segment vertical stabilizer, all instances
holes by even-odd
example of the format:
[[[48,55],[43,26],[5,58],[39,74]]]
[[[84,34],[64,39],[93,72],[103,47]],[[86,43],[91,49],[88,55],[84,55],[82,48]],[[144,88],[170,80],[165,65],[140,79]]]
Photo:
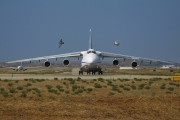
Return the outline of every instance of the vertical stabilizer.
[[[90,28],[90,32],[89,43],[89,49],[92,49],[92,37],[91,30]]]

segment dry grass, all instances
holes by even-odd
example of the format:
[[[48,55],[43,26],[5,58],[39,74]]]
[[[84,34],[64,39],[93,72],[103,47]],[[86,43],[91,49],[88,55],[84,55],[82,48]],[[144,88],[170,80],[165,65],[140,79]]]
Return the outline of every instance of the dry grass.
[[[44,67],[39,67],[35,68],[37,67],[31,67],[33,68],[28,68],[28,70],[24,71],[16,71],[11,68],[0,68],[0,74],[54,74],[58,73],[59,74],[65,72],[70,72],[73,70],[70,68],[63,67],[65,68],[51,67],[48,68]]]
[[[165,76],[169,76],[178,75],[180,73],[180,69],[155,69],[155,70],[152,68],[141,69],[129,70],[121,70],[118,68],[103,68],[104,74],[109,75],[118,75],[116,74],[121,75],[154,75]],[[62,68],[52,67],[48,68],[40,67],[39,68],[33,67],[35,68],[30,68],[26,71],[18,71],[18,72],[13,70],[9,68],[10,69],[6,68],[0,68],[0,74],[59,74],[66,73],[66,72],[70,74],[71,76],[72,72],[71,74],[72,70],[72,68],[65,68],[67,67]]]
[[[178,120],[180,117],[180,88],[179,83],[173,83],[169,80],[157,79],[148,80],[138,79],[134,80],[122,79],[113,80],[115,79],[105,80],[101,78],[97,80],[83,80],[79,78],[75,80],[68,78],[70,79],[58,80],[39,80],[29,79],[16,81],[0,80],[0,119],[12,120],[13,119],[34,119],[38,120],[43,119],[65,119],[76,119],[80,120],[89,119],[105,119],[109,120],[114,119],[124,119],[128,120],[137,119],[145,119]],[[160,88],[163,84],[166,88]],[[130,86],[136,86],[136,89],[134,89]],[[10,89],[14,89],[15,92],[11,91],[10,93]],[[172,91],[167,88],[174,88]],[[22,93],[26,94],[23,97]],[[101,87],[97,86],[98,83]],[[56,87],[59,85],[60,87]],[[22,90],[19,88],[23,88]],[[60,90],[57,88],[61,88]],[[148,90],[147,85],[149,88]]]
[[[130,70],[132,69],[128,70],[121,70],[118,68],[114,68],[112,69],[106,69],[105,72],[107,74],[114,74],[129,75],[157,75],[162,76],[160,75],[166,76],[170,76],[180,73],[180,69],[158,69],[160,68],[155,69],[151,68],[138,69],[132,70],[134,69]]]

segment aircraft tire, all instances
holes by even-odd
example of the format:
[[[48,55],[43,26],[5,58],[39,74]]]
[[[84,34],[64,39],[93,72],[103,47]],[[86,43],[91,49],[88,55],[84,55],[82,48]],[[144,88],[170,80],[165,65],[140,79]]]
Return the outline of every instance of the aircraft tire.
[[[102,75],[103,73],[103,71],[99,71],[99,75]]]
[[[79,75],[81,75],[82,74],[83,76],[83,71],[79,71]]]

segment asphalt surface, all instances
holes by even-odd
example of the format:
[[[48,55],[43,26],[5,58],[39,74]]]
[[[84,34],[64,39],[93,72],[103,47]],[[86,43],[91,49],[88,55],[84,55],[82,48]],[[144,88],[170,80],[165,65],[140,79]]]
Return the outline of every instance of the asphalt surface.
[[[53,80],[55,78],[61,79],[66,78],[75,78],[80,77],[82,79],[90,79],[88,80],[101,78],[106,79],[117,79],[119,78],[124,79],[122,78],[127,79],[141,78],[143,79],[158,78],[161,78],[166,79],[171,77],[169,76],[156,76],[140,75],[69,75],[53,74],[42,74],[44,75],[38,74],[39,75],[31,74],[12,74],[14,75],[10,74],[0,74],[0,79],[2,80],[6,79],[11,80],[24,80],[25,78],[30,79],[28,78],[40,79],[44,79]]]

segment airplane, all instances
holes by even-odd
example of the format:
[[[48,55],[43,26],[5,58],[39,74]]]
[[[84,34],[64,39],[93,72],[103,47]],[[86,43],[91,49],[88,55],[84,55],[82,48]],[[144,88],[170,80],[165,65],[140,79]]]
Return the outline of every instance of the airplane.
[[[132,60],[131,64],[130,64],[132,68],[136,68],[138,66],[138,62],[136,61],[141,61],[141,63],[145,61],[150,63],[155,62],[169,63],[169,62],[158,60],[145,58],[132,56],[120,54],[110,53],[109,52],[95,51],[92,47],[92,35],[91,30],[90,28],[89,45],[89,49],[86,51],[73,52],[69,53],[53,55],[40,57],[25,59],[13,61],[7,62],[8,63],[25,62],[39,61],[40,63],[40,60],[45,60],[44,65],[46,67],[50,67],[51,63],[49,60],[50,59],[56,59],[56,62],[58,58],[64,58],[63,63],[66,67],[67,66],[71,63],[70,62],[68,59],[70,57],[75,57],[79,59],[80,58],[82,58],[81,62],[81,66],[79,70],[79,75],[83,75],[83,72],[85,72],[88,74],[96,75],[96,71],[99,75],[101,75],[103,74],[102,67],[102,60],[105,58],[112,58],[114,59],[112,62],[113,65],[118,66],[120,62],[119,63],[119,59],[123,59],[124,61],[127,59],[132,59]]]
[[[63,39],[60,39],[59,45],[59,49],[63,43],[64,44],[65,43],[61,40]]]
[[[7,68],[11,68],[16,71],[26,71],[27,69],[28,68],[24,68],[22,65],[22,63],[21,61],[21,65],[20,65],[16,67],[4,67]]]
[[[117,39],[114,43],[114,45],[119,46],[119,41]]]
[[[22,66],[18,66],[18,67],[13,69],[13,70],[20,71],[26,71],[27,69]]]

